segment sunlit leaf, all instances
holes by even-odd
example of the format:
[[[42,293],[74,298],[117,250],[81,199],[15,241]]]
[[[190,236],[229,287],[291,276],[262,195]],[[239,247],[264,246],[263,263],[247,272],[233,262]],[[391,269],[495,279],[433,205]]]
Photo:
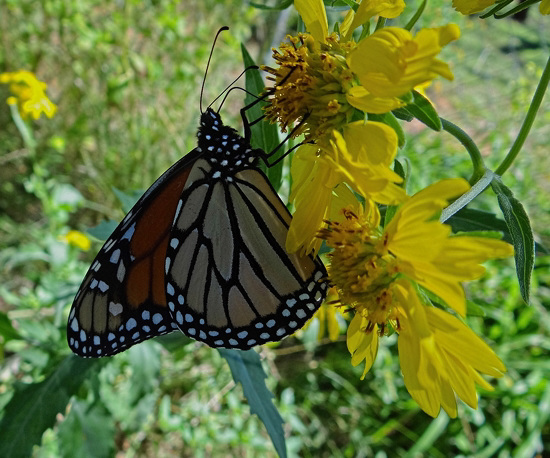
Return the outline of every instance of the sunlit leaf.
[[[510,189],[503,184],[499,177],[495,177],[492,183],[492,187],[497,195],[499,205],[502,211],[511,236],[515,252],[516,269],[522,297],[525,302],[529,303],[530,286],[531,276],[533,270],[535,255],[535,249],[534,238],[527,213],[520,202],[514,197]]]

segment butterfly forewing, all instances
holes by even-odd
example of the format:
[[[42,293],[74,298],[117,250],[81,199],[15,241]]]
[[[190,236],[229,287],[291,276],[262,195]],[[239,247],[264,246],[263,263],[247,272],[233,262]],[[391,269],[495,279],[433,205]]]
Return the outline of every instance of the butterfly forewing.
[[[203,115],[199,137],[199,145],[204,154],[193,166],[180,200],[166,255],[166,286],[168,306],[173,319],[185,334],[213,346],[235,347],[244,349],[269,341],[275,341],[295,332],[313,315],[326,295],[326,272],[319,258],[287,253],[284,247],[291,216],[263,173],[255,167],[254,151],[247,142],[232,129],[223,125],[217,114],[208,111]]]
[[[164,334],[177,328],[168,311],[166,301],[164,272],[166,251],[169,240],[169,235],[180,196],[197,155],[196,149],[173,166],[158,179],[140,199],[107,240],[91,265],[77,294],[69,315],[67,335],[70,348],[79,355],[94,357],[116,354],[134,344],[154,336]]]

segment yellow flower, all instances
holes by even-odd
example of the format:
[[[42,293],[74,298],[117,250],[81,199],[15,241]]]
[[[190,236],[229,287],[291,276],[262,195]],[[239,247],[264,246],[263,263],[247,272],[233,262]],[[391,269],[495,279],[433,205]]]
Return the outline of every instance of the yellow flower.
[[[441,298],[449,306],[461,315],[465,315],[466,307],[464,292],[460,282],[480,278],[485,272],[485,268],[479,264],[489,259],[504,258],[513,255],[513,246],[500,240],[482,237],[460,236],[450,237],[451,228],[433,219],[447,204],[448,200],[466,192],[470,186],[463,179],[450,179],[441,181],[419,192],[402,206],[385,229],[384,234],[377,247],[379,252],[393,256],[397,259],[399,271]]]
[[[407,390],[424,411],[433,417],[437,416],[441,406],[453,419],[457,414],[455,394],[473,409],[477,408],[476,383],[488,390],[494,389],[479,375],[481,373],[500,378],[506,369],[502,362],[489,347],[467,326],[457,318],[437,308],[423,305],[419,300],[414,288],[406,281],[397,281],[392,289],[393,295],[401,310],[399,323],[398,348],[400,364]]]
[[[74,230],[70,230],[68,233],[63,236],[60,236],[59,239],[69,245],[74,246],[79,248],[83,251],[88,251],[91,246],[91,242],[89,238],[83,233],[79,231]]]
[[[451,80],[453,76],[447,64],[436,58],[441,49],[451,41],[458,39],[460,32],[456,25],[450,24],[443,27],[420,30],[414,38],[407,30],[391,27],[380,29],[364,39],[349,53],[347,60],[349,67],[362,85],[349,88],[346,101],[360,110],[373,113],[383,113],[405,105],[399,98],[409,92],[416,86],[427,83],[439,75]]]
[[[542,0],[539,6],[539,10],[541,14],[545,15],[549,15],[550,13],[550,0]]]
[[[453,77],[448,65],[436,58],[443,46],[459,37],[459,28],[453,24],[435,29],[422,29],[414,38],[407,30],[396,28],[384,28],[375,32],[357,44],[351,38],[353,30],[374,15],[379,14],[394,17],[402,11],[404,4],[401,0],[374,1],[368,0],[361,2],[356,13],[351,12],[344,21],[341,28],[341,36],[335,33],[329,34],[325,9],[321,0],[296,0],[295,5],[304,20],[308,33],[289,38],[290,43],[282,43],[279,50],[274,50],[275,68],[264,66],[263,69],[273,75],[267,79],[274,81],[274,89],[265,113],[268,120],[279,123],[284,132],[289,125],[300,125],[294,135],[305,134],[306,141],[313,140],[318,142],[332,135],[332,130],[340,130],[351,120],[356,108],[369,113],[385,113],[406,104],[398,98],[404,96],[416,86],[427,83],[439,75],[449,79]]]
[[[52,118],[55,114],[57,107],[47,96],[45,92],[47,84],[38,80],[33,73],[25,70],[19,70],[21,71],[0,73],[0,83],[5,84],[10,84],[10,90],[16,97],[9,97],[7,101],[9,105],[14,105],[16,100],[21,118],[26,119],[30,116],[34,119],[39,119],[43,112],[47,117]]]
[[[277,64],[276,68],[264,66],[263,69],[274,76],[267,78],[273,80],[275,90],[270,97],[270,105],[265,109],[267,119],[273,122],[278,122],[284,132],[288,126],[302,121],[302,126],[294,135],[305,134],[307,140],[317,140],[331,134],[332,130],[340,128],[352,119],[354,108],[346,101],[346,93],[352,82],[352,75],[346,64],[346,56],[354,42],[340,43],[336,34],[326,37],[321,44],[308,34],[299,34],[298,37],[289,37],[290,43],[282,43],[279,50],[273,50],[273,56]]]
[[[435,219],[448,200],[466,191],[469,185],[462,179],[441,181],[427,188],[406,201],[383,230],[380,224],[381,217],[377,206],[369,200],[356,210],[344,209],[345,219],[340,222],[330,222],[328,228],[321,230],[320,235],[334,250],[330,253],[329,278],[338,291],[340,303],[354,309],[355,315],[348,329],[347,340],[353,366],[365,361],[364,377],[376,358],[380,337],[393,328],[398,334],[400,359],[406,385],[412,396],[427,413],[436,416],[441,405],[451,416],[456,415],[455,393],[475,408],[476,400],[474,382],[487,387],[477,372],[498,376],[504,370],[504,366],[486,345],[458,319],[444,311],[422,304],[416,290],[420,285],[438,296],[450,307],[462,315],[467,307],[461,282],[481,277],[485,269],[479,264],[488,259],[506,257],[513,254],[513,248],[503,241],[479,237],[459,236],[451,237],[450,228]],[[464,342],[463,348],[459,348],[458,341]]]
[[[395,184],[403,180],[389,168],[395,157],[397,149],[397,137],[393,129],[382,123],[358,121],[343,128],[343,134],[333,130],[333,138],[327,147],[306,144],[301,146],[293,159],[291,169],[293,184],[290,200],[294,202],[295,210],[287,238],[286,249],[290,252],[294,252],[301,248],[306,252],[317,251],[322,241],[315,237],[325,219],[338,220],[340,216],[335,213],[342,208],[357,203],[357,199],[346,186],[335,187],[339,184],[345,182],[364,197],[386,204],[398,204],[406,199],[405,191]]]

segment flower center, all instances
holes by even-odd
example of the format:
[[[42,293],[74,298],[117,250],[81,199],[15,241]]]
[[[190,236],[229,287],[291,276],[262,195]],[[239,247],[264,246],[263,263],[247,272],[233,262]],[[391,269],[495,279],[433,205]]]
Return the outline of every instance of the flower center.
[[[377,324],[382,335],[388,322],[395,328],[398,321],[398,312],[393,305],[393,294],[390,286],[398,275],[399,271],[396,258],[390,253],[384,250],[382,241],[384,236],[378,223],[378,219],[368,215],[358,216],[347,208],[344,212],[345,220],[342,222],[329,222],[327,228],[320,231],[319,237],[326,240],[327,244],[334,249],[329,255],[331,263],[328,269],[331,280],[338,292],[341,303],[349,306],[369,320],[371,325],[367,328],[367,332]]]
[[[270,98],[271,105],[266,108],[266,116],[268,120],[279,123],[284,132],[289,125],[303,121],[295,136],[305,133],[307,140],[324,136],[331,133],[333,129],[340,129],[350,120],[354,109],[346,100],[346,92],[353,84],[353,76],[346,62],[346,55],[355,46],[354,42],[340,43],[337,35],[333,34],[327,38],[325,43],[317,43],[310,34],[299,34],[298,37],[288,37],[290,43],[281,43],[280,50],[274,50],[273,56],[278,66],[276,69],[266,66],[262,68],[274,76],[267,78],[274,81],[275,92]]]

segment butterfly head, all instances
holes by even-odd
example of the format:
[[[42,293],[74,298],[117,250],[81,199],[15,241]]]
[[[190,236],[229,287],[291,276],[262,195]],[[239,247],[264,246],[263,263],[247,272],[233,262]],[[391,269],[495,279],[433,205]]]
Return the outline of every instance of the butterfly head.
[[[198,145],[205,159],[215,168],[223,168],[227,170],[235,170],[253,166],[257,163],[258,157],[257,150],[253,149],[247,140],[240,135],[231,127],[224,125],[219,114],[210,108],[206,108],[208,109],[201,115],[200,126],[197,133],[198,141]]]

